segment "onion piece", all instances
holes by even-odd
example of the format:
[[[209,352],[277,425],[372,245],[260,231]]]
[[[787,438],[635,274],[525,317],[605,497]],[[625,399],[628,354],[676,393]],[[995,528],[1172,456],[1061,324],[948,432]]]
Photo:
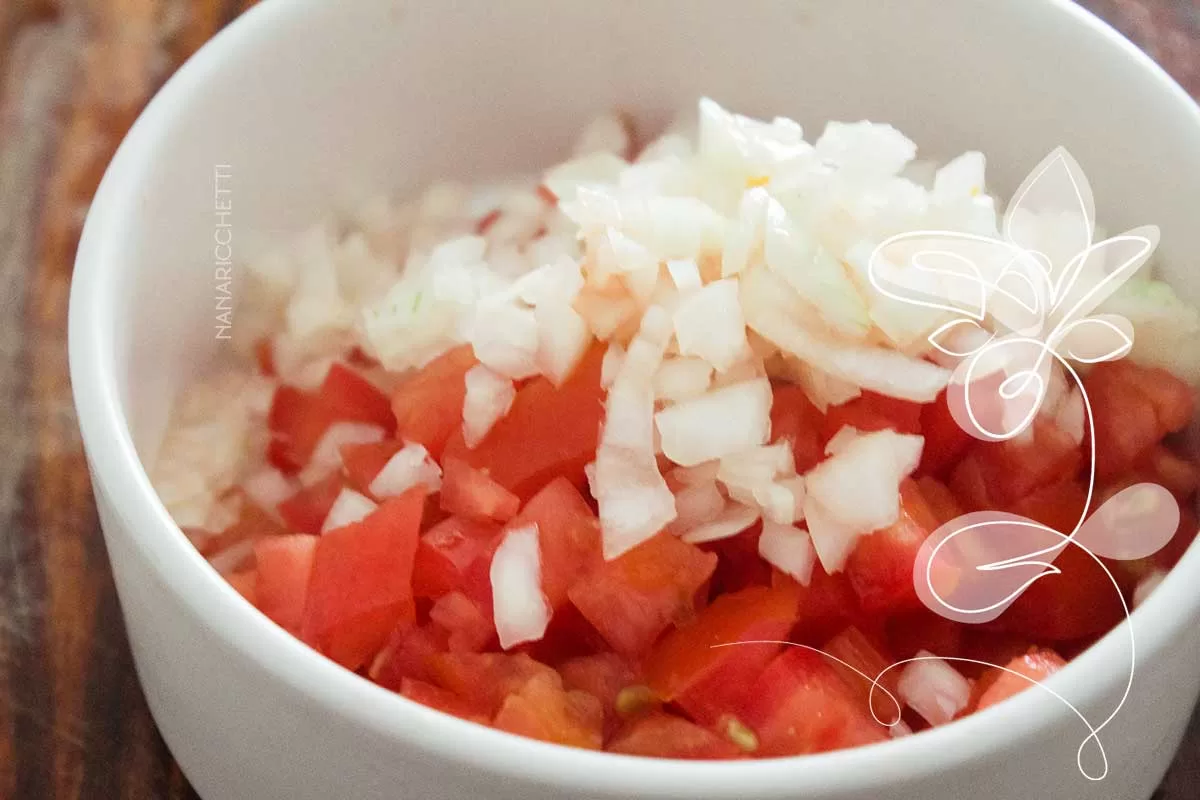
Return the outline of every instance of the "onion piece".
[[[826,455],[831,456],[836,455],[842,452],[849,446],[851,442],[863,435],[861,431],[853,426],[849,425],[843,425],[826,444],[825,449]]]
[[[586,322],[570,305],[542,304],[533,309],[538,331],[537,363],[539,371],[549,379],[556,387],[560,387],[571,375],[583,357],[592,339],[592,334]]]
[[[270,466],[266,466],[249,476],[241,485],[247,497],[259,507],[275,518],[279,519],[277,508],[279,504],[290,497],[299,489],[300,485],[295,479]]]
[[[500,374],[517,380],[533,376],[538,372],[537,358],[539,347],[539,333],[537,320],[532,309],[519,307],[508,298],[502,294],[481,300],[477,305],[470,329],[469,341],[479,361]]]
[[[493,593],[493,614],[501,648],[507,650],[519,644],[542,639],[550,620],[551,610],[542,590],[542,567],[537,524],[509,529],[493,556],[489,575]]]
[[[789,524],[781,524],[764,519],[762,533],[759,539],[759,554],[767,562],[805,586],[809,585],[816,558],[816,552],[808,532]]]
[[[918,465],[924,441],[923,437],[882,430],[855,437],[845,443],[837,453],[819,464],[805,475],[806,488],[809,500],[816,502],[840,523],[857,533],[866,533],[892,525],[899,516],[899,485]]]
[[[700,289],[703,283],[697,262],[693,259],[669,260],[666,265],[669,276],[680,294],[687,294]]]
[[[727,279],[711,283],[683,298],[674,313],[673,320],[680,353],[701,357],[719,371],[726,371],[749,351],[737,280]]]
[[[1066,433],[1076,445],[1081,445],[1085,436],[1085,430],[1086,416],[1082,393],[1079,387],[1074,387],[1062,402],[1056,414],[1055,421],[1058,427]]]
[[[748,303],[745,310],[747,324],[755,331],[795,357],[832,376],[880,394],[921,403],[932,402],[948,383],[950,371],[921,359],[914,358],[894,350],[864,345],[846,345],[820,339],[802,328],[781,309],[763,304],[752,308]]]
[[[671,523],[672,530],[678,533],[685,532],[716,519],[725,510],[726,502],[715,481],[707,481],[690,486],[686,486],[675,494],[676,519]]]
[[[342,421],[331,424],[316,445],[308,462],[297,477],[302,485],[311,486],[342,466],[340,448],[345,445],[374,443],[382,440],[385,435],[384,429],[378,426],[364,423]]]
[[[716,541],[736,536],[760,519],[760,512],[755,508],[735,503],[731,503],[720,515],[713,519],[681,534],[683,541],[694,544]]]
[[[833,516],[810,494],[804,500],[804,517],[815,552],[826,573],[831,575],[842,570],[846,561],[863,532],[856,527],[841,522]]]
[[[662,451],[674,463],[684,466],[695,466],[703,462],[717,459],[764,444],[769,436],[772,393],[769,379],[760,378],[715,390],[658,412],[654,420],[662,439]]]
[[[605,352],[601,366],[601,386],[606,389],[610,388],[623,363],[625,356],[625,349],[618,342],[610,342]]]
[[[720,461],[709,461],[688,467],[679,466],[672,469],[669,476],[671,480],[678,484],[686,486],[694,486],[716,481],[720,466]]]
[[[676,403],[702,395],[708,390],[714,369],[703,359],[685,357],[666,359],[655,376],[655,395],[657,399]]]
[[[465,391],[463,413],[463,433],[466,446],[473,449],[487,434],[496,422],[507,414],[515,398],[515,387],[511,380],[495,372],[483,364],[478,364],[467,371],[465,378]]]
[[[242,568],[254,555],[255,540],[251,538],[236,543],[215,554],[208,559],[211,566],[223,575],[228,575]]]
[[[653,378],[661,363],[671,334],[670,321],[664,310],[651,306],[643,317],[639,331],[631,342],[606,400],[604,425],[595,460],[593,492],[599,507],[604,557],[611,560],[652,537],[668,525],[676,517],[675,500],[659,470],[656,454]]]
[[[347,488],[343,488],[335,500],[322,524],[321,530],[322,534],[360,521],[374,511],[378,507],[372,500],[357,492]]]
[[[422,445],[410,443],[393,455],[372,481],[368,488],[372,495],[378,498],[396,496],[419,484],[424,484],[431,493],[441,489],[441,469],[431,458],[427,450]]]
[[[917,653],[918,660],[910,663],[902,669],[898,682],[898,693],[901,699],[933,726],[947,724],[968,705],[971,689],[968,680],[944,660],[923,650]]]

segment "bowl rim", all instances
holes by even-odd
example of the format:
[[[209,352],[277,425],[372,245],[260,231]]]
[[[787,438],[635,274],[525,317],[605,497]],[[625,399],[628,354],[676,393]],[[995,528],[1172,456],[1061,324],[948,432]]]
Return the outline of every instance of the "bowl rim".
[[[260,669],[316,702],[322,710],[383,738],[446,761],[549,787],[634,796],[692,796],[687,787],[703,784],[712,797],[782,797],[833,786],[845,789],[876,787],[894,780],[910,780],[958,766],[1061,720],[1069,711],[1031,691],[941,728],[872,745],[828,753],[751,761],[707,762],[639,758],[547,744],[461,720],[406,699],[332,663],[272,623],[229,586],[189,542],[160,501],[135,450],[116,381],[114,334],[118,324],[111,301],[126,263],[121,251],[141,216],[134,212],[140,192],[191,88],[219,78],[227,55],[253,46],[260,35],[283,20],[295,23],[322,0],[272,0],[257,5],[218,34],[176,72],[138,118],[107,170],[90,209],[77,254],[69,307],[69,361],[75,403],[96,492],[105,494],[137,552],[192,615]],[[1150,598],[1131,617],[1139,652],[1157,654],[1200,610],[1200,595],[1190,588],[1200,577],[1200,550],[1193,545]],[[1105,23],[1070,0],[1041,0],[1042,12],[1077,27],[1081,36],[1098,37],[1147,82],[1155,81],[1175,95],[1177,123],[1194,127],[1200,140],[1200,107],[1157,63]],[[1073,696],[1086,704],[1119,684],[1129,638],[1119,626],[1050,679],[1049,687],[1074,686]]]

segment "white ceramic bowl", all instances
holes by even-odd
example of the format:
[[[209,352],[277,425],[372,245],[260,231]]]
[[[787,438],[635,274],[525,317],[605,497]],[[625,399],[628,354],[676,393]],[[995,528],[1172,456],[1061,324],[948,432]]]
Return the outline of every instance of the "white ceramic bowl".
[[[473,176],[535,168],[559,152],[589,115],[620,104],[653,126],[705,93],[744,113],[792,115],[813,129],[828,118],[891,121],[936,156],[977,147],[988,153],[990,173],[1005,191],[1055,145],[1066,144],[1090,175],[1104,220],[1114,227],[1152,221],[1162,227],[1164,272],[1192,300],[1200,299],[1200,276],[1191,268],[1200,246],[1200,114],[1186,95],[1132,45],[1065,0],[945,0],[786,2],[781,0],[612,2],[442,2],[268,0],[222,33],[179,72],[140,119],[111,166],[88,217],[71,298],[70,356],[75,395],[107,543],[142,685],[163,735],[197,789],[207,800],[265,800],[616,797],[956,800],[967,796],[1020,799],[1147,798],[1165,770],[1200,689],[1200,550],[1193,550],[1133,619],[1140,661],[1129,702],[1101,735],[1112,767],[1103,783],[1090,783],[1076,769],[1075,752],[1087,731],[1070,710],[1037,691],[934,732],[853,751],[763,762],[689,763],[633,759],[549,746],[469,724],[406,701],[316,656],[241,600],[190,546],[156,498],[142,465],[155,452],[170,401],[221,345],[215,340],[214,165],[228,165],[234,253],[244,257],[253,242],[297,230],[346,200],[380,189],[403,190],[440,175]],[[1111,712],[1125,686],[1129,637],[1118,631],[1076,660],[1051,682],[1097,724]]]

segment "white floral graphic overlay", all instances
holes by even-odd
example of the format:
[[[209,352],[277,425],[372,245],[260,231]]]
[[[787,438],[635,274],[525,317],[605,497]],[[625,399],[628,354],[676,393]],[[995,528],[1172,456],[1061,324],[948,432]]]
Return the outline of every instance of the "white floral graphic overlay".
[[[1089,455],[1086,502],[1073,529],[1063,532],[1013,513],[971,512],[942,526],[927,539],[914,568],[914,581],[922,601],[934,612],[958,622],[982,623],[997,618],[1036,580],[1061,573],[1053,562],[1069,545],[1079,548],[1103,568],[1129,614],[1117,583],[1100,559],[1140,559],[1157,551],[1173,537],[1180,517],[1175,498],[1159,485],[1140,483],[1115,494],[1090,516],[1096,473],[1095,435],[1091,410],[1077,367],[1122,358],[1133,344],[1133,326],[1121,316],[1091,313],[1150,258],[1159,240],[1158,228],[1147,225],[1097,242],[1092,190],[1078,165],[1065,149],[1058,148],[1042,161],[1017,190],[1003,218],[1000,238],[939,231],[916,231],[893,236],[875,248],[868,270],[873,287],[890,298],[936,310],[946,318],[928,338],[939,358],[955,369],[947,395],[952,415],[963,429],[978,439],[993,441],[1035,438],[1039,414],[1075,431]],[[1109,767],[1098,733],[1119,713],[1132,685],[1136,658],[1132,630],[1129,626],[1130,668],[1124,696],[1108,717],[1095,726],[1072,706],[1089,731],[1076,756],[1080,770],[1091,780],[1104,779]],[[1099,768],[1084,766],[1087,747],[1094,746]]]

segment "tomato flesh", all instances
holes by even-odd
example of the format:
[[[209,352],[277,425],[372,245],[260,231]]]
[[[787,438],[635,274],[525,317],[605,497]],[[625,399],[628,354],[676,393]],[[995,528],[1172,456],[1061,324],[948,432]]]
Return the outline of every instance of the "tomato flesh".
[[[443,461],[443,477],[440,498],[441,508],[448,513],[479,521],[507,522],[519,511],[520,499],[488,476],[486,472],[475,469],[459,459],[448,457]]]
[[[862,609],[868,613],[919,608],[920,602],[914,585],[913,572],[918,552],[925,540],[940,525],[916,483],[909,478],[900,483],[900,518],[889,527],[864,536],[857,543],[846,564],[846,574],[859,599]]]
[[[664,758],[687,759],[733,759],[742,755],[742,751],[730,741],[705,728],[676,715],[662,712],[656,712],[634,720],[614,738],[606,749],[611,752],[629,755]]]
[[[470,346],[465,345],[449,351],[435,359],[416,373],[406,378],[392,395],[391,406],[396,422],[396,435],[402,441],[422,444],[435,459],[440,459],[446,442],[462,427],[462,415],[466,392],[465,375],[477,362]]]

